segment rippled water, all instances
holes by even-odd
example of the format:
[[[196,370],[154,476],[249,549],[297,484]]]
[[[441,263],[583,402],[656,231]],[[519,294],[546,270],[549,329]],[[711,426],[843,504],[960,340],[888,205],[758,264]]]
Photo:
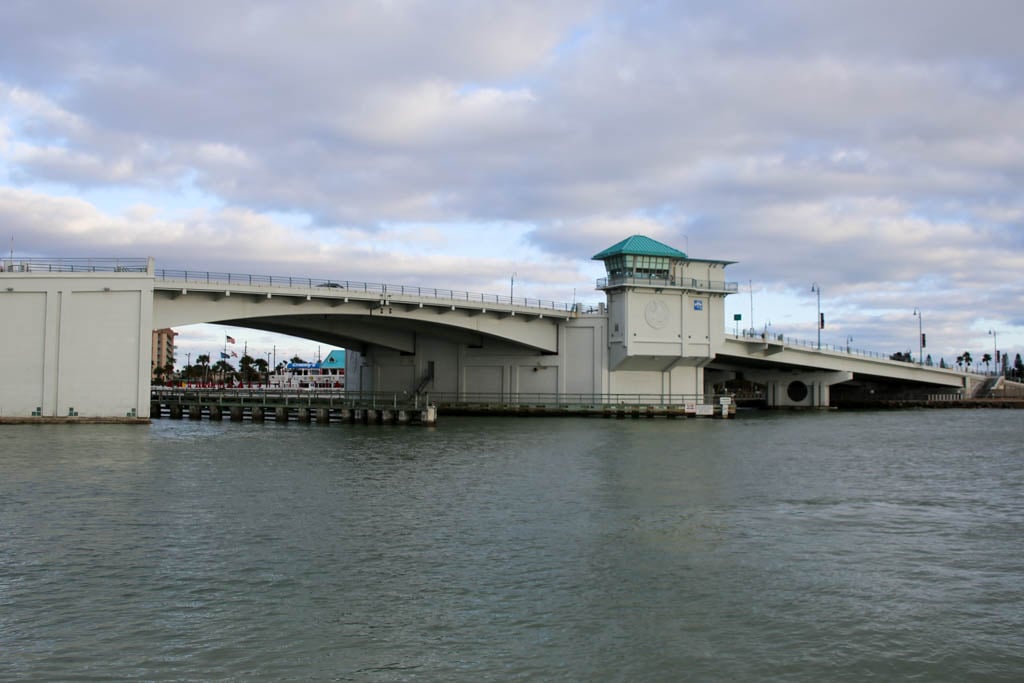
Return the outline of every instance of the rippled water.
[[[438,429],[156,421],[152,426],[5,427],[0,430],[0,677],[5,680],[755,680],[1022,680],[1024,672],[1024,414],[1014,411],[918,411],[883,413],[743,414],[739,420],[443,419]]]

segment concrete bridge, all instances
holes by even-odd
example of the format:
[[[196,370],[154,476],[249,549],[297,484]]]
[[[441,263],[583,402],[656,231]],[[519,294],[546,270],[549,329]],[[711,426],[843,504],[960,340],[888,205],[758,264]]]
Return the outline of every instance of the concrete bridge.
[[[646,403],[710,403],[728,382],[740,378],[763,385],[768,406],[826,407],[835,395],[963,393],[973,378],[957,371],[803,347],[784,340],[732,336],[725,332],[724,299],[737,288],[723,278],[728,261],[696,259],[647,238],[636,235],[594,256],[605,262],[608,275],[597,283],[607,302],[586,310],[576,304],[440,289],[333,280],[156,269],[153,259],[67,259],[6,262],[0,276],[0,314],[6,322],[0,335],[7,352],[1,358],[0,417],[108,417],[148,419],[152,329],[199,323],[217,323],[294,335],[347,349],[347,384],[352,391],[506,397],[547,395],[632,396]]]
[[[416,336],[427,333],[472,346],[484,338],[500,339],[538,352],[558,353],[557,325],[577,315],[574,305],[542,300],[434,288],[307,278],[249,275],[154,269],[154,295],[153,324],[157,328],[212,322],[282,333],[359,351],[370,346],[381,346],[405,353],[414,353]]]

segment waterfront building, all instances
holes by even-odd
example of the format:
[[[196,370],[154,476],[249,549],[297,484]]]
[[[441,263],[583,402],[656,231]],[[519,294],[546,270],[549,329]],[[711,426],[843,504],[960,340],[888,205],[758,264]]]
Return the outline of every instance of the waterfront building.
[[[335,349],[329,353],[325,359],[312,362],[289,362],[269,377],[269,386],[277,388],[300,389],[336,389],[340,390],[345,388],[345,349]]]
[[[163,374],[162,371],[158,372],[158,368],[165,368],[170,365],[172,368],[175,361],[175,338],[179,333],[170,328],[163,328],[152,331],[152,374],[151,376],[154,380],[159,375]]]

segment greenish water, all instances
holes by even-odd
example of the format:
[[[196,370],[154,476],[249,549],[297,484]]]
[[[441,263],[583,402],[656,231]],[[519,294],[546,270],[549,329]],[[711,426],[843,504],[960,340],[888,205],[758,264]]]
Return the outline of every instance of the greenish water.
[[[1024,422],[1018,411],[916,411],[880,413],[742,414],[739,420],[443,419],[438,428],[157,421],[151,426],[11,426],[0,430],[0,680],[491,680],[702,681],[1023,680],[1024,676]]]

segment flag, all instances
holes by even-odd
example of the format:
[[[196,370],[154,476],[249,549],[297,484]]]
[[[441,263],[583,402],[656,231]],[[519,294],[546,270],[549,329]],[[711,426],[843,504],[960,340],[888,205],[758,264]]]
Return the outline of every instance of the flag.
[[[226,353],[224,352],[220,352],[220,358],[223,359],[227,359],[231,357]]]
[[[228,335],[226,338],[227,343],[232,343],[232,344],[236,343],[236,339]]]

